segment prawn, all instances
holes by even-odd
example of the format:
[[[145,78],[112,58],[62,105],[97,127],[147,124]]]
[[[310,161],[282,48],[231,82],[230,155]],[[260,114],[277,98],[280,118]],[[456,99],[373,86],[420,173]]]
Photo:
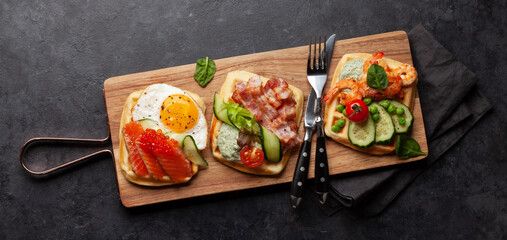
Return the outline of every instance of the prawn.
[[[363,95],[360,87],[360,83],[353,79],[342,79],[333,86],[327,93],[323,100],[325,102],[331,98],[333,96],[338,93],[338,97],[340,102],[340,104],[346,105],[347,104],[353,100],[358,99],[362,99]]]
[[[394,69],[393,72],[401,78],[403,87],[404,86],[408,86],[412,84],[417,78],[417,73],[415,69],[412,65],[404,64],[402,64],[401,67]]]
[[[403,97],[403,91],[401,91],[402,87],[402,79],[398,76],[394,74],[388,74],[388,84],[386,88],[382,90],[372,88],[368,86],[367,81],[367,74],[363,74],[359,83],[360,91],[363,92],[363,96],[367,98],[371,98],[373,100],[377,101],[386,98],[392,98],[396,97],[400,98]]]
[[[384,57],[384,53],[383,52],[379,52],[377,53],[376,53],[364,61],[363,69],[363,73],[367,73],[368,71],[368,67],[369,69],[371,65],[375,63],[376,64],[378,64],[378,61]],[[387,67],[387,64],[383,64],[386,65]],[[383,60],[382,62],[384,62]],[[384,67],[383,65],[382,67]]]
[[[382,59],[384,55],[384,53],[382,52],[378,52],[366,60],[364,65],[363,66],[363,73],[366,74],[371,64],[376,64],[382,67],[388,73],[392,72],[392,70],[387,63],[387,62]]]

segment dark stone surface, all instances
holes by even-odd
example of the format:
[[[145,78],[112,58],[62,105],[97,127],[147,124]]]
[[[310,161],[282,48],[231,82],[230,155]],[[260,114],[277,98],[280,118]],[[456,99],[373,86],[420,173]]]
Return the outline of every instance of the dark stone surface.
[[[280,1],[276,3],[251,1],[208,1],[202,2],[156,1],[23,1],[5,0],[0,3],[0,166],[0,239],[55,238],[95,238],[114,239],[118,238],[235,239],[242,237],[271,239],[275,238],[290,239],[334,238],[427,239],[443,238],[460,239],[506,239],[507,220],[506,159],[507,115],[505,77],[507,73],[507,7],[505,1],[420,1],[397,3],[378,1]],[[312,203],[306,200],[298,211],[290,208],[288,200],[289,185],[285,185],[128,209],[121,206],[111,158],[100,158],[48,179],[31,178],[20,166],[18,161],[19,147],[29,138],[43,136],[100,138],[106,135],[106,118],[102,90],[104,80],[113,76],[191,63],[205,55],[214,59],[304,45],[309,35],[337,33],[337,38],[342,39],[397,30],[409,30],[420,22],[447,48],[479,77],[478,87],[495,105],[493,110],[431,168],[415,180],[382,214],[373,218],[354,220],[343,214],[327,217]],[[50,154],[35,150],[31,157],[42,157],[42,162],[31,162],[34,168],[59,162],[61,157],[90,152],[94,149],[56,152]]]

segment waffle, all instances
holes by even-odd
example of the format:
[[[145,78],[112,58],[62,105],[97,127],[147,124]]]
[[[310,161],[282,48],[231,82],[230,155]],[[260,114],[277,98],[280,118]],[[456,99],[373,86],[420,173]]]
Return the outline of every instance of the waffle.
[[[367,148],[360,148],[351,144],[348,137],[348,133],[349,119],[336,109],[338,105],[337,94],[327,101],[324,106],[325,107],[324,118],[324,133],[335,141],[356,150],[376,155],[382,155],[392,153],[395,149],[395,142],[394,140],[387,144],[381,145],[375,144]],[[366,60],[373,55],[372,54],[364,53],[351,53],[343,56],[338,64],[334,73],[332,82],[330,86],[334,86],[338,81],[341,70],[347,61],[354,59],[361,59]],[[413,110],[413,106],[416,92],[417,80],[411,85],[407,87],[403,87],[402,89],[404,97],[401,99],[394,99],[403,103]],[[345,125],[339,132],[335,132],[330,129],[335,124],[338,119],[345,119]],[[403,63],[384,57],[383,60],[388,64],[390,68],[398,68]]]
[[[224,123],[213,116],[210,133],[210,143],[213,157],[220,162],[228,166],[243,172],[259,175],[275,175],[281,172],[287,164],[291,151],[287,151],[283,154],[281,162],[276,163],[270,162],[265,160],[260,166],[253,168],[248,167],[240,161],[227,161],[222,155],[218,146],[218,135],[221,127]],[[231,102],[233,101],[231,97],[235,89],[235,82],[240,81],[247,81],[252,77],[257,75],[255,74],[244,71],[234,71],[228,73],[225,81],[222,86],[220,93],[220,97],[224,99],[224,102]],[[296,102],[296,122],[298,126],[302,116],[303,94],[301,90],[289,84],[289,88],[293,91],[293,95]],[[265,77],[260,77],[264,84],[270,79]]]
[[[136,175],[132,169],[131,165],[128,158],[128,152],[125,144],[122,130],[126,124],[132,121],[132,110],[134,106],[135,106],[143,91],[142,90],[131,93],[126,100],[122,113],[120,122],[119,141],[119,151],[118,158],[121,170],[126,179],[134,183],[139,185],[150,186],[162,186],[175,184],[172,180],[168,179],[157,180],[150,177],[149,175],[144,177]],[[196,94],[186,91],[196,102],[203,112],[205,112],[205,108],[204,101]],[[196,174],[199,169],[198,165],[192,163],[192,176]],[[190,177],[183,182],[187,182],[192,178]]]

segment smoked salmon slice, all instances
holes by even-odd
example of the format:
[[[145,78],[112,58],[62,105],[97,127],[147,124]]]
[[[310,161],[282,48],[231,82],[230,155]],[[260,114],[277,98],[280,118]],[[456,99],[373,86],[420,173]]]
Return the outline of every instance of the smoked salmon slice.
[[[174,182],[181,182],[192,175],[191,163],[187,160],[185,155],[182,149],[178,147],[178,142],[175,140],[165,136],[162,132],[158,132],[152,150],[164,170]]]
[[[182,182],[187,178],[192,176],[192,166],[190,162],[186,157],[183,151],[178,145],[177,141],[163,134],[160,130],[156,131],[152,129],[146,129],[145,131],[139,122],[129,122],[123,130],[124,138],[129,155],[129,160],[133,170],[137,175],[142,176],[151,175],[153,178],[161,180],[164,176],[169,176],[172,181],[177,182]]]
[[[124,127],[123,131],[124,139],[128,153],[130,163],[133,170],[136,175],[140,176],[144,176],[148,175],[148,171],[144,162],[136,146],[135,141],[139,138],[143,131],[143,128],[139,122],[130,122]]]
[[[146,129],[136,141],[136,145],[139,152],[140,153],[149,173],[155,178],[160,180],[166,175],[162,167],[156,157],[152,152],[152,148],[157,132],[152,129]]]

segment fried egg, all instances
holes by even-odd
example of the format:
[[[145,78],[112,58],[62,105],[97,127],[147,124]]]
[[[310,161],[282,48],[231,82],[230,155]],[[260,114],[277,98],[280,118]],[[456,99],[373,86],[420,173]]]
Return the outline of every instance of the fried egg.
[[[133,120],[136,121],[143,119],[149,119],[154,120],[161,129],[167,134],[172,135],[177,134],[190,135],[193,137],[198,149],[202,150],[206,147],[207,137],[207,127],[204,115],[197,103],[188,93],[178,88],[165,84],[154,84],[149,86],[144,90],[133,109]]]

